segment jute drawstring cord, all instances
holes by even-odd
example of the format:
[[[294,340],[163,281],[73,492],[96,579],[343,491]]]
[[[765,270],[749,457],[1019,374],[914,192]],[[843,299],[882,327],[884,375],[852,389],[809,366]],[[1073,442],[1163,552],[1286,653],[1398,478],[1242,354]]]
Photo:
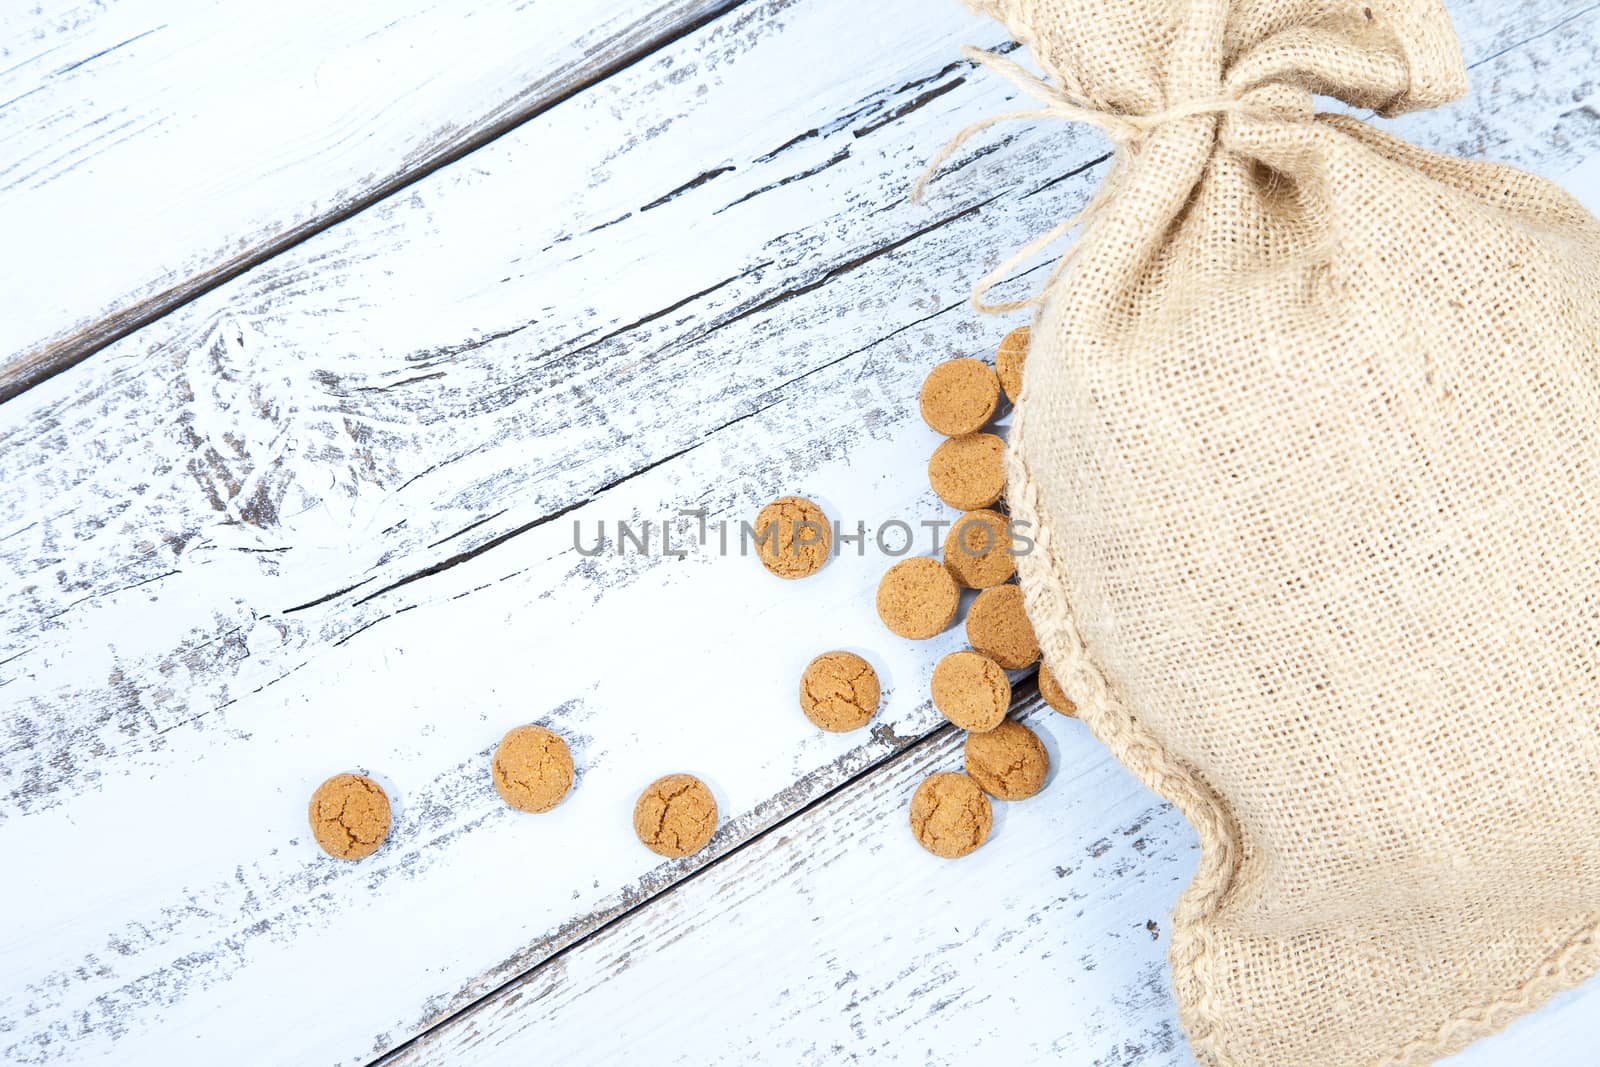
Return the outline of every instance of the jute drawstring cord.
[[[1007,79],[1026,95],[1040,101],[1043,107],[995,114],[972,123],[955,135],[931,160],[913,187],[910,200],[920,203],[939,168],[972,137],[1003,122],[1051,118],[1095,126],[1107,134],[1116,147],[1119,161],[1125,150],[1162,125],[1201,115],[1263,113],[1236,97],[1218,97],[1181,105],[1144,115],[1132,115],[1101,108],[1074,97],[1038,77],[1010,59],[970,45],[962,48],[964,58]],[[989,292],[1028,259],[1059,241],[1094,214],[1114,191],[1115,181],[1108,179],[1088,205],[1016,252],[974,286],[971,304],[983,314],[1000,314],[1037,306],[1072,261],[1076,245],[1062,256],[1043,287],[1028,299],[990,304],[985,298]]]

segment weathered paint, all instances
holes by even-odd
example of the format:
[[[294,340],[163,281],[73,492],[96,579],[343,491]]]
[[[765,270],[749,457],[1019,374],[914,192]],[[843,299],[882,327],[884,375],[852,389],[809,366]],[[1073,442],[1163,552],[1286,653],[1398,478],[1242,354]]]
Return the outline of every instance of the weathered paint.
[[[8,883],[0,1046],[11,1058],[157,1060],[174,1044],[247,1059],[364,1061],[465,1008],[621,915],[642,916],[686,873],[749,840],[935,728],[925,676],[960,633],[917,647],[889,638],[872,618],[872,587],[886,560],[843,558],[805,584],[781,584],[746,559],[582,557],[568,524],[658,517],[688,506],[736,521],[779,492],[808,492],[842,519],[943,516],[922,475],[936,438],[917,421],[912,397],[929,364],[951,354],[984,354],[1009,324],[977,319],[964,291],[989,264],[1082,203],[1103,169],[1101,141],[1069,128],[997,129],[957,159],[925,209],[905,204],[904,190],[931,149],[975,116],[1007,108],[1006,88],[951,62],[958,42],[1003,43],[991,25],[918,1],[777,0],[747,4],[409,188],[255,268],[0,407],[0,695],[5,701],[0,851],[31,876]],[[1600,12],[1535,1],[1504,11],[1486,2],[1458,7],[1476,85],[1472,101],[1403,123],[1421,144],[1521,162],[1560,176],[1594,155]],[[346,866],[318,859],[302,826],[304,798],[322,775],[355,766],[376,772],[398,799],[395,838],[372,861]],[[515,818],[495,801],[483,765],[500,731],[536,718],[571,736],[584,775],[570,802],[548,817]],[[703,861],[660,865],[627,835],[632,796],[645,780],[675,768],[704,773],[731,819]],[[818,736],[792,707],[798,668],[821,646],[859,648],[880,662],[887,709],[866,738]],[[1070,870],[1005,899],[1084,893],[1112,914],[1127,891],[1139,924],[1163,919],[1125,884],[1078,876]],[[1136,877],[1176,888],[1187,863],[1177,835]],[[899,819],[899,797],[854,815],[860,830]],[[362,982],[320,985],[349,959],[363,960]],[[899,967],[916,967],[926,949],[908,933]],[[1019,832],[988,847],[1055,847]],[[1103,759],[1083,767],[1138,795]],[[1084,1042],[1097,1032],[1086,1016],[1068,1026]]]

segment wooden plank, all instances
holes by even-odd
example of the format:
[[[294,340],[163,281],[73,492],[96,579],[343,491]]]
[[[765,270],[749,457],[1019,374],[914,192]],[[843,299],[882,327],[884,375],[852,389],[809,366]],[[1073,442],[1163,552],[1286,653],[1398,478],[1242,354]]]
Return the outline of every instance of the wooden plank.
[[[0,400],[10,396],[211,287],[413,181],[706,20],[737,0],[603,0],[577,5],[546,0],[495,0],[466,4],[419,0],[327,4],[308,0],[284,0],[270,4],[43,1],[0,19],[0,216],[7,284],[0,291]]]
[[[870,611],[878,560],[842,558],[800,587],[765,574],[753,559],[699,552],[686,559],[575,558],[568,524],[551,522],[408,587],[418,595],[280,671],[247,660],[277,657],[275,618],[238,635],[244,692],[235,701],[109,757],[89,744],[64,753],[81,771],[54,797],[9,804],[0,847],[32,879],[8,888],[0,932],[12,978],[0,996],[4,1055],[25,1061],[112,1053],[120,1063],[164,1062],[174,1042],[210,1055],[286,1062],[361,1062],[463,1006],[937,724],[926,698],[928,658],[961,645],[959,631],[921,647],[887,639]],[[852,367],[825,380],[840,402],[798,420],[781,408],[755,416],[668,466],[634,477],[571,515],[590,532],[598,520],[668,515],[686,503],[707,503],[712,521],[749,517],[768,480],[797,480],[841,518],[939,514],[913,477],[922,447],[899,411]],[[303,828],[305,798],[321,776],[356,764],[377,774],[398,802],[391,845],[359,866],[318,859]],[[517,818],[496,801],[486,773],[489,749],[506,726],[536,718],[569,736],[583,772],[573,797],[550,816]],[[641,784],[677,768],[698,772],[712,784],[728,820],[710,854],[688,863],[661,863],[630,838],[629,813]],[[886,709],[863,735],[821,736],[794,707],[795,679],[812,653],[841,645],[872,654],[886,686]],[[161,606],[124,603],[107,637],[119,643],[130,629],[163,625]],[[362,980],[339,992],[338,1012],[308,975],[334,975],[355,964]],[[845,457],[797,476],[771,443],[787,434],[802,458]],[[162,693],[130,715],[113,710],[111,729],[143,730]],[[870,437],[850,399],[865,394],[867,417],[897,424],[895,436]],[[908,341],[883,355],[909,375],[917,367]],[[261,1004],[273,1004],[271,1035],[259,1031]]]
[[[984,347],[992,327],[966,320],[961,295],[980,264],[1082,202],[1101,168],[1049,184],[1099,157],[1100,141],[1063,128],[1018,131],[973,152],[977,163],[947,180],[932,211],[903,204],[907,179],[931,146],[971,115],[1006,105],[999,88],[945,68],[953,43],[988,30],[970,19],[906,30],[890,8],[819,63],[801,43],[844,14],[813,5],[778,4],[721,22],[695,43],[719,63],[708,82],[668,82],[677,53],[598,89],[431,181],[129,339],[94,365],[4,411],[0,457],[23,475],[0,486],[7,516],[0,556],[14,582],[3,613],[11,699],[40,711],[18,802],[33,802],[65,784],[63,752],[128,753],[146,731],[58,718],[64,682],[83,706],[123,706],[131,694],[168,693],[136,714],[157,731],[238,697],[239,637],[267,617],[283,648],[267,677],[295,666],[300,649],[333,643],[387,615],[410,584],[695,446],[721,426],[782,402],[803,409],[821,371],[841,358],[864,368],[874,340],[922,329],[932,351]],[[1596,138],[1564,84],[1580,84],[1595,55],[1586,23],[1499,56],[1468,107],[1418,117],[1414,134],[1437,145],[1540,157],[1558,170],[1589,152]],[[116,597],[164,605],[148,629],[119,635],[116,661],[62,657],[63,639],[92,648],[103,635],[82,635],[91,617],[113,618]],[[657,208],[640,210],[702,174],[708,135],[741,166]],[[572,213],[530,216],[519,210],[531,179]],[[633,124],[604,141],[591,131],[620,114]],[[897,380],[895,402],[915,391],[915,370]]]
[[[845,460],[840,434],[880,441],[906,429],[905,408],[933,352],[993,344],[995,328],[964,313],[975,213],[961,204],[934,214],[904,204],[903,175],[958,114],[942,115],[938,132],[901,130],[927,109],[883,121],[962,75],[944,71],[954,42],[989,27],[960,13],[927,42],[899,50],[900,67],[863,74],[904,12],[885,12],[821,71],[802,42],[824,38],[844,15],[840,0],[744,9],[654,62],[616,77],[378,210],[352,220],[0,409],[0,460],[26,475],[0,483],[0,557],[6,569],[4,693],[31,721],[29,747],[13,752],[14,804],[32,807],[98,783],[84,772],[112,765],[296,668],[307,653],[349,638],[427,594],[435,578],[526,533],[561,534],[551,549],[569,548],[570,532],[541,526],[659,466],[689,472],[718,428],[731,427],[750,458],[648,505],[652,516],[694,500],[742,519],[805,472]],[[742,170],[644,211],[704,171],[706,137],[723,135]],[[962,82],[935,102],[968,90],[967,107],[1003,106],[1003,91]],[[521,212],[531,182],[570,213]],[[800,445],[838,420],[828,452],[807,456]],[[835,156],[846,145],[850,158],[807,179],[778,184]],[[129,705],[118,726],[76,709]],[[601,140],[591,132],[621,115],[630,125]],[[920,255],[929,271],[914,287],[902,279]],[[667,80],[679,69],[705,70],[708,82]],[[126,627],[127,610],[152,604],[139,628]],[[1084,136],[1078,159],[1100,151]],[[892,356],[873,347],[892,333]],[[770,436],[749,436],[764,417]]]
[[[456,1063],[484,1067],[531,1062],[780,1063],[853,1062],[870,1058],[927,1063],[1193,1065],[1178,1029],[1166,965],[1167,917],[1173,897],[1191,875],[1197,847],[1193,834],[1174,811],[1128,777],[1080,727],[1030,700],[1019,717],[1047,739],[1054,767],[1044,792],[1027,802],[1001,805],[991,843],[958,863],[942,862],[919,850],[905,826],[908,797],[926,774],[960,767],[962,734],[943,729],[634,912],[629,913],[382,1060],[384,1067]],[[1588,1067],[1600,1040],[1600,987],[1592,983],[1448,1061],[1454,1067],[1491,1067],[1530,1059],[1550,1067]]]
[[[929,772],[960,768],[962,733],[947,728],[617,922],[381,1062],[387,1067],[427,1064],[620,1063],[814,1063],[880,1059],[937,1064],[972,1062],[1173,1065],[1193,1063],[1176,1027],[1165,962],[1167,911],[1193,868],[1198,846],[1183,819],[1114,764],[1082,727],[1034,701],[1021,717],[1046,738],[1054,769],[1044,792],[1027,802],[996,805],[996,828],[989,844],[956,863],[923,853],[905,825],[909,795]]]
[[[159,1060],[170,1043],[249,1058],[359,1060],[386,1051],[674,882],[695,865],[659,864],[627,839],[627,811],[641,782],[676,766],[705,772],[730,816],[715,856],[933,727],[924,693],[928,666],[959,634],[917,649],[886,641],[871,615],[871,588],[885,560],[845,558],[799,587],[767,578],[748,558],[579,557],[568,522],[669,515],[687,505],[736,521],[780,491],[809,491],[845,520],[938,516],[920,469],[933,444],[910,400],[931,361],[991,347],[1003,326],[970,315],[963,294],[983,265],[1081,203],[1096,175],[1098,141],[1064,128],[998,132],[965,155],[928,210],[903,205],[904,188],[929,149],[973,117],[1006,107],[1005,90],[949,64],[957,42],[999,43],[988,24],[901,0],[864,11],[844,0],[792,0],[744,7],[451,166],[0,407],[0,491],[6,796],[0,848],[35,877],[16,886],[0,930],[13,981],[0,997],[0,1033],[12,1058],[81,1056],[115,1047],[119,1061]],[[1492,124],[1457,108],[1421,120],[1413,137],[1572,164],[1595,151],[1571,91],[1595,66],[1595,16],[1522,44],[1518,32],[1484,69]],[[382,774],[401,803],[394,843],[366,864],[335,868],[316,859],[300,826],[305,796],[321,775],[354,763]],[[543,820],[514,820],[495,802],[482,769],[488,747],[507,725],[538,717],[573,735],[585,773],[571,804]],[[890,686],[889,708],[869,739],[818,737],[791,708],[793,678],[820,641],[873,651]],[[336,975],[357,959],[363,980],[340,986],[338,1012],[306,975]],[[271,1001],[275,1032],[261,1034],[259,1004]],[[528,212],[530,188],[561,211]],[[87,874],[110,868],[136,875],[112,884]]]

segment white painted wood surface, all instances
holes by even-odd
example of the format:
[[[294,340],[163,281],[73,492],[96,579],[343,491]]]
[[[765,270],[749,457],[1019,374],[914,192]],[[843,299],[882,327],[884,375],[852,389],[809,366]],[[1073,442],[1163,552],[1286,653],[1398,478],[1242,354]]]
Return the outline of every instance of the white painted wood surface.
[[[963,735],[952,728],[906,753],[492,997],[476,1010],[404,1048],[384,1065],[627,1062],[641,1054],[650,1063],[816,1063],[871,1055],[935,1064],[1025,1063],[1174,1065],[1192,1063],[1175,1022],[1166,975],[1166,912],[1192,871],[1198,845],[1182,817],[1111,764],[1084,728],[1032,700],[1024,720],[1046,738],[1054,769],[1044,792],[1024,803],[998,804],[992,841],[961,862],[940,861],[918,847],[905,825],[907,798],[927,773],[961,768]]]
[[[989,24],[923,1],[776,0],[745,5],[384,202],[252,270],[0,408],[0,699],[5,701],[0,851],[23,873],[5,888],[0,1055],[23,1061],[169,1062],[172,1047],[251,1061],[363,1061],[394,1047],[671,886],[698,863],[659,864],[627,834],[633,793],[665,769],[704,773],[730,819],[707,858],[719,856],[938,724],[924,697],[930,664],[960,633],[917,648],[887,637],[872,618],[872,587],[886,560],[844,558],[802,585],[779,583],[748,559],[578,557],[569,523],[665,515],[690,506],[736,521],[779,492],[810,492],[846,521],[942,515],[921,471],[935,440],[914,415],[915,386],[934,360],[989,349],[1006,325],[975,318],[964,292],[985,265],[1084,201],[1104,146],[1081,130],[997,130],[966,153],[925,210],[904,204],[905,186],[931,148],[974,117],[1007,107],[1005,89],[953,63],[956,44],[1002,40]],[[1470,102],[1402,124],[1419,143],[1566,173],[1596,153],[1600,11],[1541,0],[1506,9],[1487,1],[1456,6],[1475,79]],[[1078,841],[1062,810],[1100,810],[1072,782],[1118,780],[1123,815],[1141,794],[1098,756],[1005,826],[983,859],[1020,878],[993,923],[1027,923],[1019,902],[1079,896],[1102,917],[1182,878],[1188,854],[1175,837],[1120,881],[1083,869],[1042,877],[1032,857]],[[551,816],[515,818],[496,802],[484,772],[488,749],[505,727],[537,718],[571,735],[584,773],[572,800]],[[398,800],[395,838],[376,858],[350,867],[319,859],[303,827],[303,800],[320,777],[352,765],[375,771]],[[870,737],[819,737],[793,709],[793,679],[814,650],[840,645],[869,652],[885,673],[887,710]],[[867,778],[855,797],[807,812],[848,810],[849,832],[864,842],[902,825],[904,796]],[[1132,1005],[1096,1020],[1067,1000],[1061,1032],[1084,1048],[1166,1010]],[[627,918],[638,922],[681,894],[730,885],[747,851],[778,848],[787,827]],[[918,986],[895,981],[881,991],[876,1035],[839,1053],[865,1055]],[[748,930],[793,913],[763,888],[740,912]],[[901,967],[926,965],[915,912],[906,911]],[[574,948],[572,969],[602,967],[607,933]],[[1013,957],[960,949],[962,967],[1009,969]],[[1016,828],[1038,819],[1058,828],[1048,843]],[[920,1047],[887,1043],[884,1054],[918,1059]]]
[[[0,266],[0,397],[15,379],[27,379],[190,297],[219,275],[297,239],[574,90],[728,4],[730,0],[475,0],[470,4],[435,0],[276,0],[266,5],[227,0],[124,0],[116,4],[40,0],[26,7],[19,1],[0,11]]]

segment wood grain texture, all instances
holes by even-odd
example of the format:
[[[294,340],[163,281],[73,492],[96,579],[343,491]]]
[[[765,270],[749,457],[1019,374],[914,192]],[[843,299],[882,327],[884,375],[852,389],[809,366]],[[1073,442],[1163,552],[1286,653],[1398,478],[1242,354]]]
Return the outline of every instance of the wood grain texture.
[[[926,209],[903,203],[908,182],[932,148],[974,117],[1007,108],[1006,89],[952,61],[959,42],[1002,43],[989,24],[921,1],[778,0],[745,5],[387,200],[222,286],[0,408],[0,698],[5,701],[0,849],[30,875],[7,889],[0,1051],[25,1063],[112,1053],[121,1063],[160,1062],[171,1043],[246,1060],[361,1062],[454,1013],[935,727],[925,675],[958,632],[919,648],[886,638],[871,614],[872,586],[887,560],[847,556],[798,587],[766,576],[750,558],[579,555],[571,525],[670,516],[686,506],[735,522],[780,492],[807,492],[850,523],[944,516],[922,473],[935,439],[915,416],[915,387],[937,358],[987,352],[1008,324],[978,320],[964,305],[970,282],[1008,250],[1081,205],[1102,169],[1103,143],[1065,127],[996,130],[955,161]],[[1407,121],[1415,141],[1564,172],[1595,154],[1600,14],[1537,1],[1506,9],[1486,2],[1457,8],[1476,67],[1472,102]],[[375,771],[399,800],[393,842],[369,862],[347,867],[318,859],[302,826],[304,798],[322,775],[354,766]],[[536,718],[569,734],[583,773],[572,800],[550,816],[518,820],[497,804],[485,771],[488,750],[505,727]],[[659,772],[703,772],[730,818],[708,858],[661,865],[626,835],[634,791]],[[820,644],[871,653],[887,681],[886,713],[867,737],[818,737],[793,706],[793,680]],[[363,961],[361,981],[326,985],[352,959]],[[262,1034],[259,1005],[271,1002],[275,1028]]]
[[[794,818],[383,1061],[386,1067],[434,1063],[519,1064],[530,1062],[777,1063],[849,1062],[879,1055],[930,1064],[1029,1063],[1176,1065],[1192,1063],[1176,1025],[1165,963],[1167,911],[1192,870],[1198,846],[1180,816],[1116,767],[1082,727],[1033,700],[1019,717],[1044,736],[1054,764],[1045,791],[1026,802],[996,805],[996,827],[988,843],[963,861],[942,861],[921,850],[905,826],[909,796],[928,773],[961,768],[963,734],[949,727]]]
[[[332,4],[291,0],[265,5],[128,0],[115,4],[41,0],[0,17],[0,227],[7,284],[0,291],[0,399],[10,396],[216,284],[489,140],[553,102],[599,79],[735,2],[731,0],[603,0],[577,5],[550,0],[493,0],[468,4],[421,0]]]

